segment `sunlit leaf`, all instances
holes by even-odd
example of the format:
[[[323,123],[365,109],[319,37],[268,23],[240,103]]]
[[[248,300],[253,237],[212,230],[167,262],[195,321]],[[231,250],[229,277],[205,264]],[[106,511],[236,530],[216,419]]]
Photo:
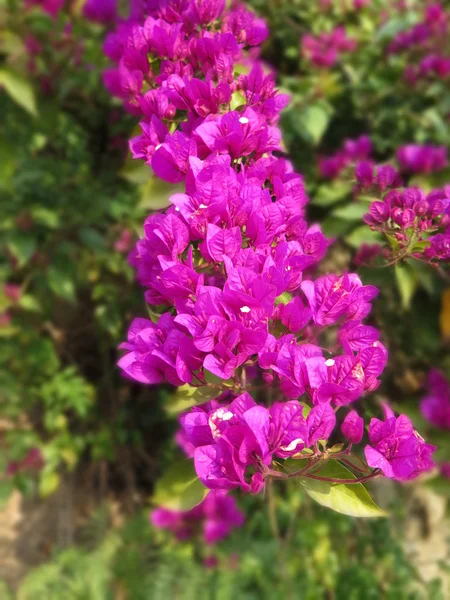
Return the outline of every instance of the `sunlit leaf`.
[[[40,496],[44,498],[54,493],[58,489],[60,481],[60,477],[56,472],[52,471],[46,471],[44,470],[41,474],[39,482],[39,492]]]
[[[405,310],[409,309],[412,299],[417,288],[418,280],[415,271],[408,263],[397,263],[395,267],[395,274],[398,290],[400,294],[402,306]]]
[[[316,145],[320,142],[327,127],[331,116],[331,112],[328,106],[323,103],[316,103],[305,108],[298,117],[298,122],[297,127],[299,132],[303,132],[305,138],[309,139]]]
[[[152,500],[155,505],[164,507],[172,510],[185,511],[189,510],[201,502],[207,494],[209,490],[205,488],[196,475],[192,461],[183,458],[178,460],[169,468],[165,472],[161,479],[157,481],[154,494]]]
[[[196,387],[186,384],[179,387],[171,397],[165,404],[165,409],[168,415],[173,416],[181,413],[194,406],[203,404],[219,396],[223,391],[217,387],[205,387],[207,386]]]
[[[8,95],[19,105],[32,115],[36,115],[37,113],[34,91],[30,83],[19,74],[7,69],[0,69],[0,87],[3,87]]]
[[[51,290],[58,296],[71,302],[75,301],[75,284],[70,274],[51,266],[48,270],[48,283]]]
[[[364,204],[355,202],[351,202],[345,206],[340,207],[334,210],[332,214],[338,218],[342,220],[349,221],[361,221],[363,216],[367,213],[367,208]]]
[[[303,478],[300,481],[307,494],[314,500],[321,505],[340,513],[355,517],[373,518],[386,516],[386,513],[375,504],[366,488],[361,484],[342,484],[326,482]],[[347,479],[354,479],[356,478],[350,471],[337,461],[330,460],[325,465],[316,475],[332,478]]]

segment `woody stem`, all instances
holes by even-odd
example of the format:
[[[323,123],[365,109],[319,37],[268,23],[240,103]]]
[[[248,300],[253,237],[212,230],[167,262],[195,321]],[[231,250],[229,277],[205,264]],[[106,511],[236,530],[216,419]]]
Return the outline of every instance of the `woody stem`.
[[[308,473],[304,469],[291,473],[284,473],[279,471],[269,470],[265,473],[268,477],[276,479],[291,479],[301,477],[305,479],[311,479],[326,482],[340,484],[358,484],[366,482],[376,478],[381,475],[380,469],[376,469],[368,475],[358,478],[346,479],[325,477]]]

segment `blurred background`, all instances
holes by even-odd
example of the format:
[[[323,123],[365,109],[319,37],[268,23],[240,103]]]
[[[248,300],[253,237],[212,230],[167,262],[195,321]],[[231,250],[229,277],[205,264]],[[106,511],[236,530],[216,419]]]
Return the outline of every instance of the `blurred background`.
[[[368,158],[400,166],[408,182],[428,191],[450,183],[447,149],[450,145],[450,3],[413,0],[251,0],[246,4],[265,19],[271,32],[261,56],[277,74],[279,86],[292,97],[281,122],[287,154],[304,178],[310,198],[309,221],[320,223],[326,235],[335,239],[321,270],[339,272],[356,268],[365,284],[375,284],[382,290],[372,316],[391,354],[381,389],[363,401],[365,417],[373,416],[382,398],[410,416],[421,433],[438,446],[436,469],[427,478],[402,486],[385,480],[370,486],[377,502],[390,513],[387,519],[357,520],[314,506],[293,481],[258,496],[235,496],[242,516],[229,536],[215,544],[203,544],[202,529],[207,515],[184,515],[175,522],[149,517],[151,510],[183,494],[166,473],[179,451],[174,438],[182,405],[173,387],[140,387],[121,377],[116,366],[119,345],[133,316],[148,314],[142,294],[127,260],[148,213],[165,207],[174,187],[153,178],[149,166],[131,160],[127,142],[135,133],[137,120],[113,94],[104,73],[112,67],[102,48],[105,36],[130,14],[127,4],[55,0],[2,0],[0,11],[0,597],[36,600],[209,599],[441,599],[450,598],[450,560],[448,506],[450,490],[450,280],[447,266],[433,268],[418,262],[403,269],[380,269],[363,266],[365,244],[379,240],[361,220],[368,207],[353,200],[354,161]],[[431,419],[421,403],[426,396],[439,405],[440,417]],[[413,160],[402,160],[402,146],[428,147]],[[440,386],[434,385],[430,369],[440,370]]]

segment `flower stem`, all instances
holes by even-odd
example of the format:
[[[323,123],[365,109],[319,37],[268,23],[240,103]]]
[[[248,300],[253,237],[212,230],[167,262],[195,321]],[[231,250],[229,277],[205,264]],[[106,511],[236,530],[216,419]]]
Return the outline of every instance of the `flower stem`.
[[[301,477],[301,478],[339,484],[358,484],[367,482],[381,475],[380,469],[376,469],[369,474],[363,477],[348,479],[324,477],[319,475],[308,473],[308,467],[292,473],[284,473],[279,471],[269,470],[266,471],[266,476],[272,479],[292,479]]]

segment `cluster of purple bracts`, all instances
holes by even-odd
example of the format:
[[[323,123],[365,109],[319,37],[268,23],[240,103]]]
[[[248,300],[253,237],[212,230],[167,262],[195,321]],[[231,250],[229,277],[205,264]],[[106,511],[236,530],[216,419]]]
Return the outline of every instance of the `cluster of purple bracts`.
[[[309,34],[304,35],[301,42],[303,56],[315,66],[321,68],[329,68],[336,64],[342,54],[352,52],[356,50],[357,44],[356,40],[347,36],[345,27],[341,26],[337,26],[330,32],[324,32],[316,36]]]
[[[326,179],[335,179],[349,166],[359,161],[365,161],[369,159],[373,150],[373,145],[368,135],[363,135],[356,139],[347,139],[339,150],[334,155],[323,156],[319,158],[318,165],[321,176]]]
[[[439,429],[450,430],[450,385],[448,381],[440,371],[433,369],[428,373],[427,392],[420,405],[421,411],[424,417],[432,424]]]
[[[412,144],[407,144],[399,148],[397,152],[397,159],[400,166],[401,170],[407,173],[430,173],[441,170],[446,168],[448,164],[447,151],[446,146],[436,146],[429,144],[424,145]]]
[[[415,187],[398,187],[400,179],[395,169],[389,165],[377,167],[367,161],[356,166],[357,192],[365,192],[381,199],[371,202],[368,213],[363,218],[372,230],[382,232],[390,241],[394,261],[410,257],[432,263],[450,260],[450,190],[448,186],[443,189],[434,190],[427,194]]]
[[[145,299],[160,315],[158,320],[136,319],[131,325],[119,364],[127,377],[146,384],[168,382],[174,385],[208,386],[218,394],[228,389],[226,399],[193,409],[182,417],[183,445],[194,458],[197,474],[206,486],[217,491],[238,488],[255,493],[261,490],[275,460],[298,455],[307,448],[316,457],[336,426],[336,411],[376,389],[388,356],[376,329],[363,323],[379,290],[363,284],[356,274],[312,276],[313,269],[325,254],[328,243],[318,226],[309,226],[303,217],[307,198],[301,176],[294,172],[290,163],[273,155],[280,147],[281,134],[276,125],[288,98],[277,91],[272,74],[267,75],[256,58],[257,46],[268,35],[264,23],[239,4],[224,12],[223,0],[168,0],[159,4],[142,23],[127,24],[107,40],[106,50],[118,67],[106,74],[107,84],[124,100],[129,110],[141,117],[141,134],[129,143],[134,157],[145,161],[159,178],[172,183],[184,183],[185,191],[170,196],[170,208],[145,220],[144,235],[129,257],[145,290]],[[378,455],[384,456],[386,464],[377,459],[376,471],[401,479],[407,478],[399,469],[389,470],[386,465],[396,458],[390,438],[400,441],[403,429],[394,427],[370,438]],[[273,386],[279,398],[288,398],[269,407],[258,405],[249,394],[250,369],[257,387]],[[362,440],[363,421],[353,409],[340,429],[351,444]],[[423,447],[419,442],[407,460],[415,465],[408,477],[423,471]],[[237,76],[238,65],[247,72]],[[298,399],[308,401],[307,409]]]
[[[150,517],[152,523],[155,528],[169,530],[177,540],[182,541],[190,539],[201,532],[204,542],[209,545],[213,545],[229,536],[234,528],[242,526],[245,520],[245,516],[239,509],[234,498],[221,492],[211,491],[200,504],[187,511],[172,510],[161,507],[152,511]]]
[[[388,53],[393,54],[407,54],[410,63],[405,70],[404,76],[406,81],[413,85],[422,80],[437,79],[447,79],[450,75],[450,54],[448,46],[448,39],[450,28],[450,13],[444,9],[441,3],[426,4],[423,16],[423,20],[409,29],[398,33],[388,47]]]

